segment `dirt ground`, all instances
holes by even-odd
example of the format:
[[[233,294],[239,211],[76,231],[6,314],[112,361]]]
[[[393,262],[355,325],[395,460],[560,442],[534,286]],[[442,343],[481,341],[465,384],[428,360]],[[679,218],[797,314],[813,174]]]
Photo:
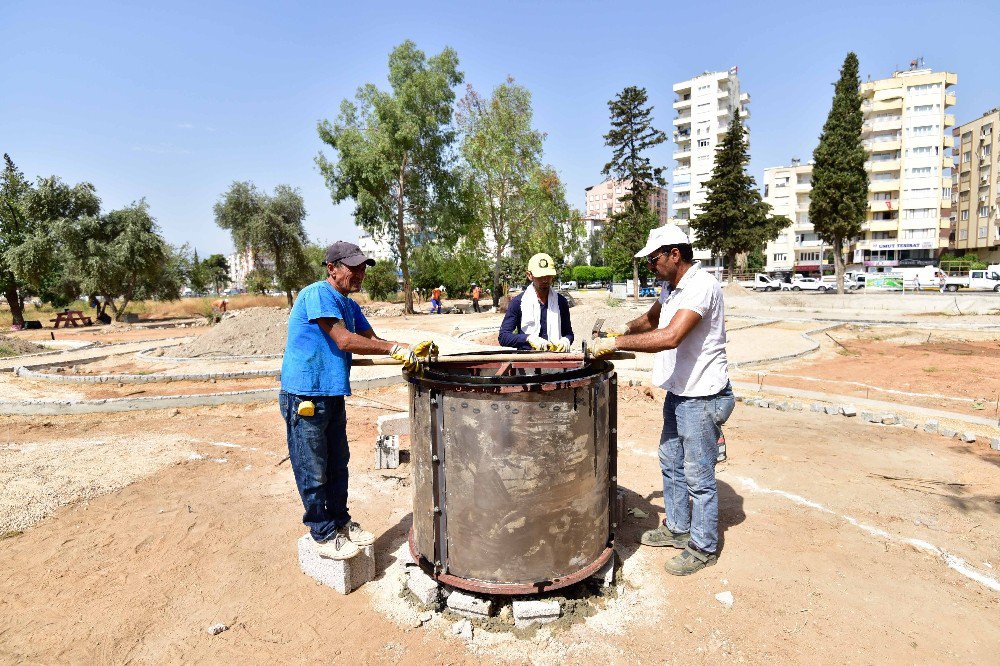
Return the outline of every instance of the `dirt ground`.
[[[628,584],[636,588],[638,610],[616,627],[578,625],[566,632],[510,644],[501,652],[462,642],[445,628],[399,626],[374,607],[368,586],[345,598],[301,575],[296,562],[295,540],[302,532],[300,506],[285,456],[283,425],[273,404],[46,419],[0,416],[5,440],[0,458],[7,480],[45,468],[100,484],[98,495],[61,507],[43,505],[35,525],[0,541],[0,659],[13,662],[201,662],[240,661],[366,663],[471,663],[504,657],[514,662],[559,663],[605,661],[609,663],[710,662],[989,662],[1000,639],[1000,593],[950,567],[946,555],[913,544],[925,542],[994,579],[1000,545],[1000,454],[903,431],[878,431],[850,421],[839,425],[836,438],[810,416],[739,408],[727,427],[730,461],[719,468],[723,552],[717,566],[689,578],[671,578],[660,568],[670,552],[636,547],[639,532],[654,525],[662,504],[655,450],[660,392],[621,387],[619,480],[626,489],[626,506],[650,512],[646,520],[629,519],[620,538]],[[410,524],[408,468],[373,470],[374,408],[349,407],[349,435],[353,443],[352,508],[356,519],[377,532],[378,571],[386,571]],[[357,395],[402,407],[407,399],[399,386]],[[204,629],[218,621],[232,628],[213,638]],[[736,600],[730,609],[714,599],[726,589]],[[98,433],[106,445],[86,444],[80,433]],[[123,474],[131,458],[144,460],[146,468]],[[136,418],[155,436],[136,438]],[[4,504],[18,504],[25,493],[5,493]],[[129,438],[144,448],[114,446]]]

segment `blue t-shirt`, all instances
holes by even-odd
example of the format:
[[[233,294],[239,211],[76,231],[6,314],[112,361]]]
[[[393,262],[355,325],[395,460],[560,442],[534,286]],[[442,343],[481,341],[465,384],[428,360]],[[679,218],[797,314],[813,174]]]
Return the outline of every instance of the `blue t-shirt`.
[[[288,328],[288,336],[281,371],[281,389],[289,393],[310,396],[351,396],[350,375],[352,355],[339,349],[331,337],[324,332],[316,321],[321,318],[332,318],[341,321],[348,330],[355,333],[364,333],[372,328],[356,302],[338,292],[324,279],[309,285],[300,291],[290,312]]]

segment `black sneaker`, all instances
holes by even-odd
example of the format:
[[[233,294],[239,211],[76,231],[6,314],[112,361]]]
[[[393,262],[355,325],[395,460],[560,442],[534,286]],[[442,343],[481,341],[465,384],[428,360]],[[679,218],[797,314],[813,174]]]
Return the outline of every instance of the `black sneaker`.
[[[672,533],[665,525],[661,524],[657,529],[647,531],[643,533],[640,540],[641,544],[656,547],[662,547],[667,546],[679,549],[686,548],[690,539],[690,533]]]
[[[672,575],[684,576],[692,574],[706,567],[714,565],[717,561],[717,555],[713,553],[707,553],[697,550],[689,544],[682,553],[669,560],[665,564],[665,570]]]

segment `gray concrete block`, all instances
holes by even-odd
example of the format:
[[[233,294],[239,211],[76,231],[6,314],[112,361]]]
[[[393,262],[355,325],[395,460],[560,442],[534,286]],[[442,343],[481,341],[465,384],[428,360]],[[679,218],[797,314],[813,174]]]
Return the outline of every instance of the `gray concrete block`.
[[[845,416],[849,417],[853,417],[857,415],[857,408],[853,405],[842,405],[840,408],[840,413]]]
[[[975,434],[970,432],[962,432],[960,438],[962,442],[969,443],[975,443],[977,438]]]
[[[377,420],[379,435],[408,435],[410,431],[409,412],[400,412],[402,413],[380,415]]]
[[[409,574],[407,582],[407,588],[417,599],[422,604],[426,606],[432,606],[438,603],[440,596],[440,586],[438,582],[418,567],[414,567],[409,569]]]
[[[758,400],[756,404],[757,406],[761,408],[765,408],[765,409],[770,407],[770,405],[769,401],[765,400]]]
[[[839,406],[828,405],[824,407],[825,413],[829,415],[835,415],[839,414],[840,410]]]
[[[772,407],[778,411],[789,411],[789,405],[786,401],[781,403],[775,403]]]
[[[1000,438],[994,437],[993,436],[990,440],[990,445],[992,449],[1000,451]]]
[[[882,421],[883,415],[878,413],[869,413],[868,423],[873,423],[880,424]]]
[[[938,431],[940,435],[941,435],[947,438],[954,438],[958,436],[958,432],[952,429],[944,427],[940,427]]]
[[[791,407],[792,411],[802,411],[804,410],[804,406],[802,403],[798,402],[792,402]]]
[[[895,425],[899,423],[900,419],[894,414],[887,414],[882,414],[881,423],[885,425]]]
[[[613,585],[615,580],[615,565],[617,557],[614,554],[603,567],[589,577],[592,579],[599,582],[604,587],[609,587]]]
[[[494,605],[492,599],[475,595],[461,590],[453,590],[447,599],[447,607],[453,611],[462,615],[475,618],[488,617],[492,615],[494,609]]]
[[[824,412],[824,407],[822,404],[818,403],[812,403],[810,406],[810,410],[813,412],[817,412],[821,413]]]
[[[355,557],[345,560],[333,560],[320,557],[316,549],[316,542],[307,534],[298,539],[298,555],[300,567],[303,572],[320,583],[334,589],[342,594],[348,594],[375,577],[375,568],[374,549],[371,545],[360,548],[360,553]]]
[[[399,435],[379,435],[376,440],[375,449],[375,469],[395,469],[399,467]]]
[[[908,419],[903,418],[902,422],[903,428],[914,429],[919,428],[919,424],[915,421]]]
[[[934,420],[927,420],[924,426],[924,432],[929,433],[937,433],[939,429],[939,425],[938,421]]]
[[[515,627],[522,628],[534,624],[544,624],[557,620],[561,614],[561,608],[559,602],[554,600],[515,600],[512,605]]]
[[[872,412],[866,412],[868,411],[864,412],[861,412],[860,417],[861,420],[868,422],[870,422],[874,416]]]

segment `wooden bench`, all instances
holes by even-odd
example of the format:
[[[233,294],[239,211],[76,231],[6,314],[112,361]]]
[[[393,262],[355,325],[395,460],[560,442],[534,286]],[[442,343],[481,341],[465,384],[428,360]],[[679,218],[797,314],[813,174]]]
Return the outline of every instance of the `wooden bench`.
[[[61,322],[64,328],[68,328],[71,324],[73,327],[84,326],[89,326],[93,325],[91,317],[85,316],[82,311],[66,311],[56,313],[56,317],[49,322],[54,322],[54,328],[59,328]]]

